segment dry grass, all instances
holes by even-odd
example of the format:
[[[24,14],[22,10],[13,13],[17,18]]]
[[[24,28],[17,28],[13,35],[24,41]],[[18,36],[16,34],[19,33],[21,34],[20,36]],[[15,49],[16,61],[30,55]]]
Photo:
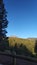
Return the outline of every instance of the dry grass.
[[[37,39],[25,39],[14,37],[10,37],[8,38],[9,42],[9,45],[12,46],[14,46],[17,42],[17,46],[19,44],[24,44],[27,48],[28,50],[34,54],[34,53],[35,41]]]

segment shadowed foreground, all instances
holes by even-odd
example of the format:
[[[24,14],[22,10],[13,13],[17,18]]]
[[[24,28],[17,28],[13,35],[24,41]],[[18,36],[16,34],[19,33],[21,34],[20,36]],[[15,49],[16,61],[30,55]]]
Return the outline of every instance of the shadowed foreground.
[[[23,57],[19,56],[16,56],[17,60],[16,58],[16,65],[37,65],[37,59],[33,59],[32,57],[32,59],[22,56]],[[0,64],[7,65],[13,65],[13,58],[12,58],[10,53],[10,56],[5,56],[3,53],[3,56],[0,52]],[[14,57],[15,57],[15,56],[14,55]]]

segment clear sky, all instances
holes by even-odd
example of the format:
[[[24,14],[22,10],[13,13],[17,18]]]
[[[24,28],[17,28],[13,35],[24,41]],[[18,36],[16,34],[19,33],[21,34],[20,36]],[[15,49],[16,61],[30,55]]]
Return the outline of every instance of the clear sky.
[[[7,36],[15,36],[23,38],[36,37],[37,37],[37,0],[4,0],[5,7],[8,13],[7,16],[7,18],[9,22],[7,30],[8,31]]]

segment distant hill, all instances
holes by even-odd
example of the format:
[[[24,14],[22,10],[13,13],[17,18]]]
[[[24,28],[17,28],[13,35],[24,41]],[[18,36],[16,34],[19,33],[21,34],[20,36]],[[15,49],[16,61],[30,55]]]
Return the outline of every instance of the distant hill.
[[[37,38],[28,38],[26,39],[33,40],[37,40]]]
[[[10,37],[8,38],[9,42],[9,45],[12,46],[14,46],[17,42],[17,45],[22,44],[26,46],[28,50],[34,54],[35,42],[37,39],[37,38],[30,38],[24,39],[16,37]]]

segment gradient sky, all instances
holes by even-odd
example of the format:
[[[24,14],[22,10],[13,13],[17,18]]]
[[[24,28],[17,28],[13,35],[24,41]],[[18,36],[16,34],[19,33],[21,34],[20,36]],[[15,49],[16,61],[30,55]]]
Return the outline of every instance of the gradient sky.
[[[8,13],[7,16],[7,18],[9,22],[7,30],[8,31],[7,36],[15,36],[23,38],[36,37],[37,37],[37,0],[4,0],[5,7]]]

